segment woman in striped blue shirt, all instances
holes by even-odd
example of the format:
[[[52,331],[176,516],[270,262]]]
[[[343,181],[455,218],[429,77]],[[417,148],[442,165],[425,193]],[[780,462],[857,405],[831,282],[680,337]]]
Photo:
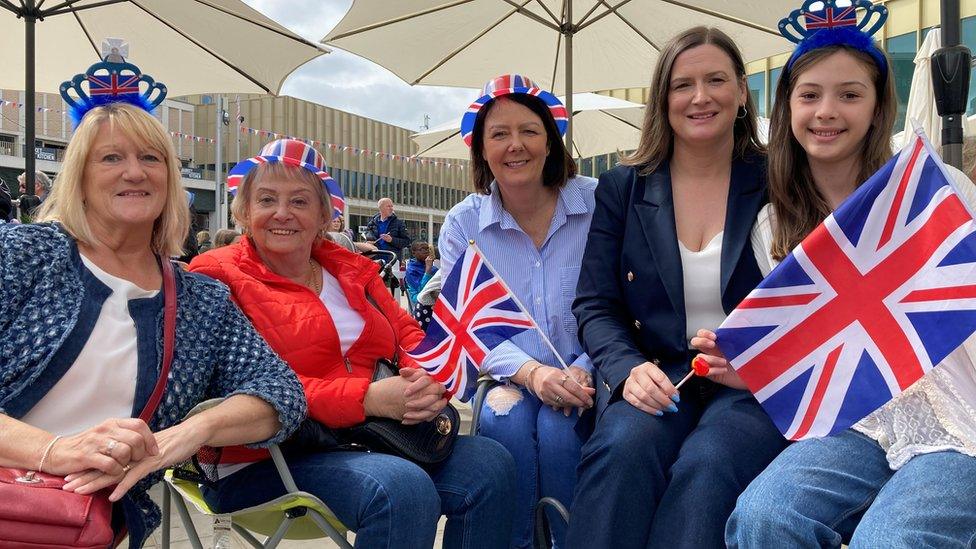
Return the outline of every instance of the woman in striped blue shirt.
[[[482,371],[502,383],[487,394],[481,417],[480,434],[501,442],[512,454],[517,464],[518,500],[511,547],[531,547],[534,503],[541,497],[553,497],[570,506],[583,439],[575,429],[580,413],[593,405],[592,364],[576,339],[576,322],[571,309],[594,204],[595,179],[577,176],[575,164],[560,138],[566,127],[566,110],[558,100],[522,76],[508,75],[493,79],[462,119],[461,133],[471,148],[473,181],[476,192],[450,210],[439,239],[443,270],[448,273],[472,239],[541,329],[523,332],[493,349],[484,362]],[[551,519],[554,546],[559,547],[565,535],[565,524]]]

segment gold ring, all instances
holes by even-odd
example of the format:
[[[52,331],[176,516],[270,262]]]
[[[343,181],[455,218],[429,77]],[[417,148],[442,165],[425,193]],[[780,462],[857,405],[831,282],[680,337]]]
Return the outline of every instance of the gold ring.
[[[556,404],[560,404],[563,402],[563,398],[559,395],[556,395],[553,399],[553,400]]]
[[[124,473],[125,473],[132,469],[133,465],[132,464],[128,464],[122,467]]]

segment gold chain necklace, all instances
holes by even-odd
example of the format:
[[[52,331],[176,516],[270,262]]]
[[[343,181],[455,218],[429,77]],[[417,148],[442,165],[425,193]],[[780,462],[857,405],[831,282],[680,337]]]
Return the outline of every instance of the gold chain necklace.
[[[310,258],[309,263],[311,271],[311,286],[317,296],[321,294],[322,288],[322,275],[317,273],[316,264],[314,260]]]

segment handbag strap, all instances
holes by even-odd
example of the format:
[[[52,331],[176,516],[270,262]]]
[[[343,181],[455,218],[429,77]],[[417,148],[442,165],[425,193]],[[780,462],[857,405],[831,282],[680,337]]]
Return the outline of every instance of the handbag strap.
[[[392,359],[393,364],[398,370],[399,366],[399,340],[397,330],[387,315],[371,295],[368,289],[365,289],[365,296],[369,303],[377,310],[390,326],[394,337],[394,351]]]
[[[154,389],[138,418],[148,423],[151,417],[155,412],[162,398],[167,381],[174,352],[175,340],[176,306],[176,292],[175,275],[172,263],[168,258],[159,256],[162,270],[164,306],[163,356],[159,376]]]

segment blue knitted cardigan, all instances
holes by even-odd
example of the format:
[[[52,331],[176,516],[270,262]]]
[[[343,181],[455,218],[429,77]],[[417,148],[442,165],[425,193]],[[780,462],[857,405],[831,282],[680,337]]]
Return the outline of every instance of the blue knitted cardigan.
[[[82,264],[75,241],[56,224],[19,225],[0,223],[0,412],[15,418],[22,417],[66,372],[79,349],[69,350],[87,339],[92,326],[105,297],[104,288]],[[292,370],[275,354],[231,300],[226,286],[209,278],[177,269],[177,322],[174,355],[165,394],[148,426],[155,432],[177,424],[194,405],[209,398],[246,394],[262,398],[276,408],[283,428],[271,439],[256,446],[279,442],[292,432],[307,413],[303,389]],[[149,333],[155,332],[155,345],[140,345],[135,416],[141,410],[158,377],[162,352],[162,292],[144,304]],[[138,482],[121,501],[132,547],[140,547],[160,522],[160,510],[148,497],[147,490],[162,478],[159,471]],[[129,304],[135,315],[135,300]]]

